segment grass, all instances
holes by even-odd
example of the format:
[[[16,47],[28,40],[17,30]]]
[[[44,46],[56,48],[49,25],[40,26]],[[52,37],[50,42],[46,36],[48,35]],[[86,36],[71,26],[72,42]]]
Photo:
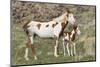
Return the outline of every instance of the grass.
[[[24,54],[25,46],[27,45],[25,45],[27,41],[27,37],[20,24],[13,24],[12,29],[12,43],[11,47],[12,53],[11,55],[12,57],[11,61],[12,59],[12,65],[20,65],[35,64],[42,64],[57,63],[72,62],[87,61],[92,61],[96,60],[95,57],[95,49],[93,48],[94,50],[92,51],[94,51],[93,55],[90,55],[85,52],[88,52],[86,46],[87,48],[86,44],[87,46],[90,42],[90,40],[94,41],[93,42],[91,44],[94,42],[94,45],[95,47],[95,38],[93,39],[90,39],[93,38],[93,34],[92,37],[89,39],[88,40],[89,42],[86,41],[87,37],[86,35],[81,35],[82,39],[81,37],[77,42],[76,40],[77,47],[76,45],[77,51],[77,55],[72,57],[70,56],[63,56],[63,49],[61,43],[62,45],[62,41],[60,39],[59,52],[60,56],[56,58],[53,56],[54,48],[55,41],[52,39],[45,39],[37,38],[39,37],[34,38],[34,46],[36,47],[36,51],[38,59],[39,60],[34,60],[33,55],[30,49],[29,52],[29,59],[31,60],[27,61],[24,59]],[[92,49],[91,47],[92,46],[88,47],[88,49]],[[85,47],[84,45],[85,43]]]

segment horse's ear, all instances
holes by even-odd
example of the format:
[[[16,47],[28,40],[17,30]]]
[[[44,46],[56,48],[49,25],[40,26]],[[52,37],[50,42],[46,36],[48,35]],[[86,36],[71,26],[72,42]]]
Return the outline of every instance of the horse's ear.
[[[70,12],[68,7],[67,9],[66,7],[66,11],[69,13]]]
[[[67,12],[69,13],[73,13],[73,11],[72,10],[67,8]]]

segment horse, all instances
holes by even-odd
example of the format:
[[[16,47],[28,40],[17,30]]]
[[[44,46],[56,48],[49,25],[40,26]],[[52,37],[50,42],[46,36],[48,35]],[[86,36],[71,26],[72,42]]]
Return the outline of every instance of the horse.
[[[34,55],[34,59],[37,60],[37,58],[35,48],[33,44],[35,43],[33,43],[34,41],[33,40],[35,36],[36,35],[40,37],[41,38],[52,38],[56,40],[56,43],[54,47],[54,56],[56,57],[60,56],[58,54],[58,49],[57,51],[58,47],[58,43],[59,39],[63,33],[64,30],[68,23],[71,23],[73,25],[75,21],[75,20],[74,16],[72,12],[66,11],[65,13],[58,17],[53,19],[54,20],[48,21],[50,22],[45,22],[31,21],[24,24],[23,28],[27,35],[28,39],[28,41],[26,45],[25,53],[24,58],[27,60],[29,60],[28,55],[28,48],[32,48],[31,49]]]
[[[71,32],[64,32],[63,35],[63,39],[62,37],[63,43],[64,55],[65,56],[66,55],[66,51],[65,50],[67,47],[67,50],[68,56],[72,56],[76,55],[76,43],[75,45],[76,34],[80,35],[81,33],[77,25],[73,25],[73,28]],[[65,42],[66,44],[66,48],[65,47]],[[70,46],[70,51],[69,49]]]

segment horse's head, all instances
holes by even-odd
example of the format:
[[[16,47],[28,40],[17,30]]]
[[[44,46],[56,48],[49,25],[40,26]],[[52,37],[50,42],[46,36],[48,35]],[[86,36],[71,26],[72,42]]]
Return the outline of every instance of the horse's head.
[[[56,18],[52,18],[54,19],[52,20],[60,23],[66,23],[67,22],[73,25],[75,24],[75,19],[73,13],[69,11],[66,12],[60,16]]]
[[[72,14],[74,13],[68,13],[67,16],[67,20],[70,24],[74,25],[76,20],[75,19],[74,15]]]

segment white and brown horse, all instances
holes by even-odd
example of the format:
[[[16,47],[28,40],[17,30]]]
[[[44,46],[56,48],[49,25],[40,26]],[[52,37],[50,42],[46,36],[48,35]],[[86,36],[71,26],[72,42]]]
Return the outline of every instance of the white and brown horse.
[[[71,32],[64,32],[63,35],[63,45],[64,53],[64,57],[66,55],[65,46],[66,45],[68,55],[71,56],[77,55],[76,54],[76,46],[75,42],[76,34],[80,35],[81,32],[80,31],[77,25],[73,25],[73,28]],[[70,50],[69,48],[70,46]],[[65,43],[66,43],[66,44],[65,45]]]
[[[56,39],[56,43],[54,47],[54,56],[57,57],[58,57],[58,51],[57,53],[58,45],[58,41],[60,37],[63,33],[64,30],[68,23],[74,24],[75,20],[74,15],[73,17],[73,13],[67,12],[62,15],[56,18],[51,21],[47,22],[43,22],[31,21],[25,24],[23,27],[26,32],[28,37],[28,41],[26,45],[27,46],[25,52],[25,56],[24,56],[27,61],[28,59],[28,48],[31,48],[34,55],[34,59],[37,59],[37,57],[35,53],[35,49],[33,43],[34,45],[33,41],[34,35],[36,35],[42,38],[52,38]]]

